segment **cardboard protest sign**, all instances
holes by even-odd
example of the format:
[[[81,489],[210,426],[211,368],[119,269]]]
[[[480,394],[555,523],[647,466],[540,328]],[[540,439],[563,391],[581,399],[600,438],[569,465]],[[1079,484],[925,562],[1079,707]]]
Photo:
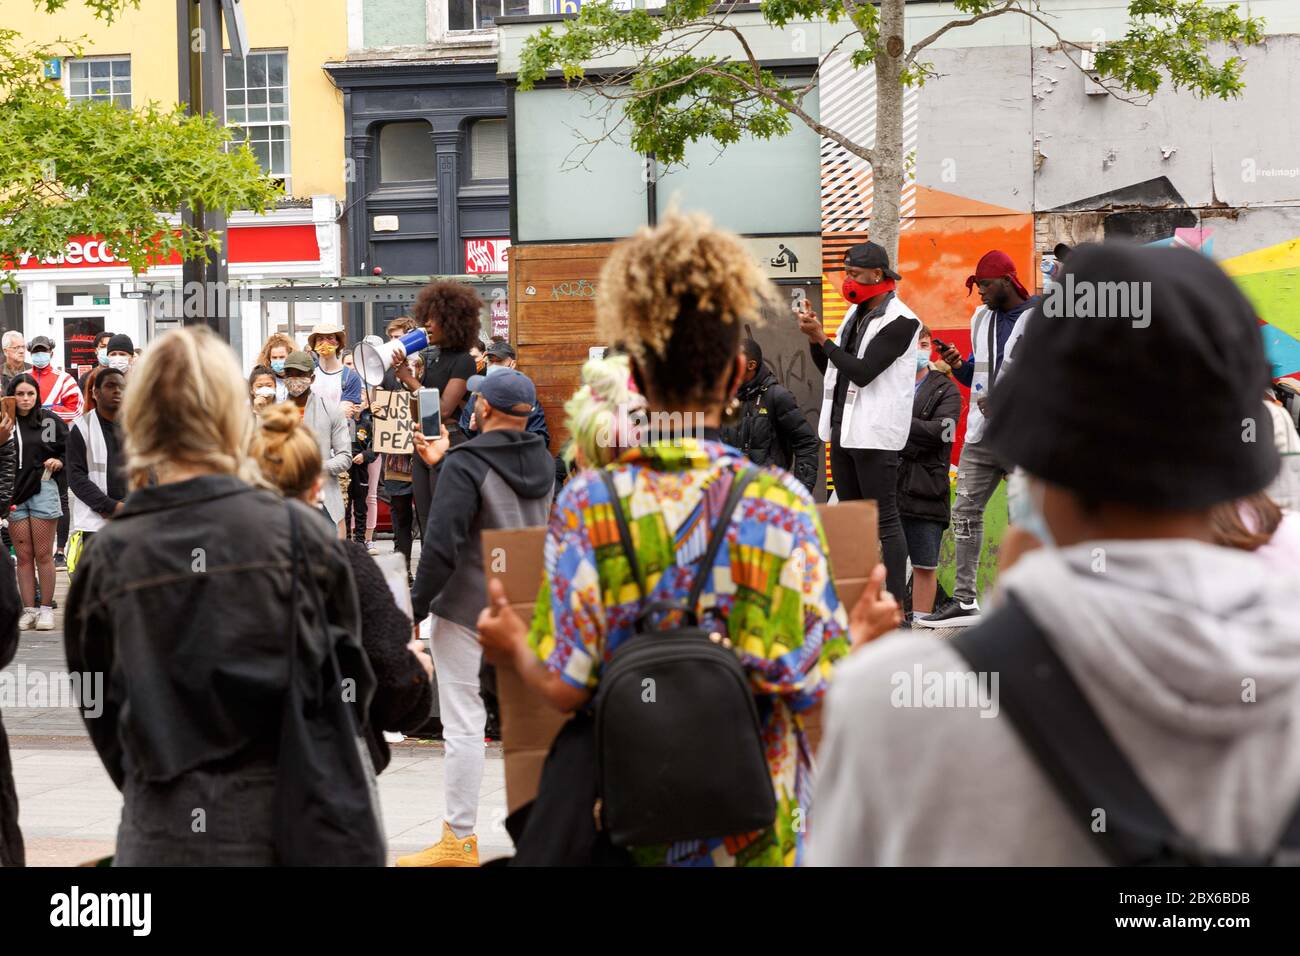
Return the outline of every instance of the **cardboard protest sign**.
[[[410,394],[404,391],[376,390],[372,411],[373,422],[372,431],[372,446],[375,452],[397,455],[413,452],[413,423]]]
[[[497,668],[497,689],[500,711],[508,814],[535,798],[543,764],[555,735],[567,718],[527,688],[511,667]],[[847,613],[861,593],[872,568],[880,560],[875,501],[855,501],[817,506],[827,542],[837,593]],[[542,575],[545,528],[537,527],[511,530],[482,530],[482,546],[485,574],[502,580],[510,605],[525,622],[530,622]],[[803,714],[803,725],[814,752],[821,738],[821,706]]]

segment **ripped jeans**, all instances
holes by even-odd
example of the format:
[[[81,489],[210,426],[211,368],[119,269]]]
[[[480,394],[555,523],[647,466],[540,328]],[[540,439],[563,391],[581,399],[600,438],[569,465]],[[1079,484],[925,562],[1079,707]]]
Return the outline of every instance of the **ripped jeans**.
[[[955,547],[956,575],[953,597],[968,604],[977,598],[977,580],[983,537],[983,518],[985,509],[1007,469],[979,443],[965,443],[962,449],[959,461],[955,500],[951,518]]]

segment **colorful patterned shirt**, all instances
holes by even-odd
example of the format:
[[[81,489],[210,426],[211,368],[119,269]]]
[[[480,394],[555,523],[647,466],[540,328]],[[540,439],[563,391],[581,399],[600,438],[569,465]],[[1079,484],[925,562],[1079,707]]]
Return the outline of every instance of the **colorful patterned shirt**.
[[[809,493],[793,476],[777,468],[761,468],[746,489],[733,515],[699,605],[702,626],[725,627],[757,693],[765,749],[777,800],[777,817],[772,828],[748,834],[635,849],[634,858],[642,864],[693,865],[796,865],[802,849],[811,790],[811,756],[798,714],[823,697],[833,664],[848,652],[847,617],[834,588],[823,531]],[[563,489],[553,510],[545,548],[545,570],[530,632],[530,642],[545,665],[574,687],[594,690],[612,653],[633,634],[641,596],[623,553],[606,486],[597,472],[577,474]],[[734,449],[715,441],[688,439],[629,450],[611,468],[650,600],[685,600],[732,482],[750,463]]]

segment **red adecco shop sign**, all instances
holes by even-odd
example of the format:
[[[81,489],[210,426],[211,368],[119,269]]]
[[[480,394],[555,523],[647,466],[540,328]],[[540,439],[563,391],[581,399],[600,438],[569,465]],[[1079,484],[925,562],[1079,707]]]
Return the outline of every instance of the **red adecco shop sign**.
[[[230,227],[227,233],[229,262],[233,264],[275,262],[317,262],[320,257],[314,225]],[[114,257],[102,236],[77,236],[70,238],[62,255],[53,258],[40,259],[28,253],[21,253],[13,258],[11,267],[21,271],[48,269],[121,268],[127,266],[125,262]],[[152,265],[181,265],[180,256],[174,253]]]

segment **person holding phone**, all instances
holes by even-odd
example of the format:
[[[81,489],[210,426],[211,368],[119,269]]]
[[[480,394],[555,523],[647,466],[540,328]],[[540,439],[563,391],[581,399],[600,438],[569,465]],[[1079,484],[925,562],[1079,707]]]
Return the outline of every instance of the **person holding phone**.
[[[12,510],[9,515],[10,533],[17,555],[17,572],[24,610],[18,622],[21,629],[53,630],[55,625],[52,602],[55,589],[54,540],[62,510],[58,487],[53,476],[63,468],[68,429],[56,412],[40,404],[38,384],[30,374],[22,373],[10,382],[6,393],[16,399],[16,420],[15,437],[18,447],[18,465],[15,476]],[[38,577],[41,605],[36,604]]]
[[[427,527],[439,532],[424,535],[412,595],[416,634],[423,618],[429,617],[439,710],[445,744],[444,778],[446,814],[438,843],[396,861],[399,867],[477,866],[478,862],[476,827],[478,798],[484,769],[487,710],[480,692],[481,649],[475,622],[487,601],[481,538],[484,528],[520,528],[547,523],[554,483],[552,460],[543,439],[526,430],[527,419],[537,399],[534,384],[517,370],[506,370],[477,381],[480,436],[453,447],[445,424],[431,439],[425,431],[425,415],[414,438],[417,457],[427,468],[442,466]]]
[[[907,549],[896,498],[899,453],[907,443],[911,426],[916,370],[914,358],[921,322],[896,294],[895,287],[901,276],[891,269],[886,249],[869,241],[853,246],[845,253],[842,296],[853,304],[833,338],[827,335],[807,300],[802,298],[796,311],[800,330],[808,337],[813,361],[826,378],[817,437],[830,444],[830,462],[835,493],[840,501],[872,499],[877,502],[880,540],[890,594],[898,598],[905,590]]]
[[[977,287],[982,305],[971,316],[972,352],[965,358],[950,344],[939,353],[952,369],[952,378],[971,390],[963,446],[959,457],[956,495],[951,515],[955,548],[956,574],[953,596],[929,614],[914,617],[914,626],[944,628],[971,626],[979,621],[981,613],[977,592],[977,575],[983,540],[983,512],[1009,468],[981,443],[987,423],[989,395],[1011,365],[1014,350],[1041,297],[1032,296],[1017,277],[1014,261],[1005,253],[993,249],[980,258],[974,273],[965,280],[968,292]]]
[[[394,367],[395,378],[409,391],[416,392],[422,387],[439,389],[441,418],[447,425],[452,447],[468,440],[458,424],[463,403],[468,393],[467,382],[476,372],[475,362],[469,351],[479,338],[484,305],[478,294],[468,285],[451,281],[431,282],[421,290],[409,315],[415,324],[426,329],[430,348],[424,351],[425,371],[418,381],[404,362]],[[412,481],[416,515],[422,529],[427,525],[438,473],[418,456],[414,456]]]

